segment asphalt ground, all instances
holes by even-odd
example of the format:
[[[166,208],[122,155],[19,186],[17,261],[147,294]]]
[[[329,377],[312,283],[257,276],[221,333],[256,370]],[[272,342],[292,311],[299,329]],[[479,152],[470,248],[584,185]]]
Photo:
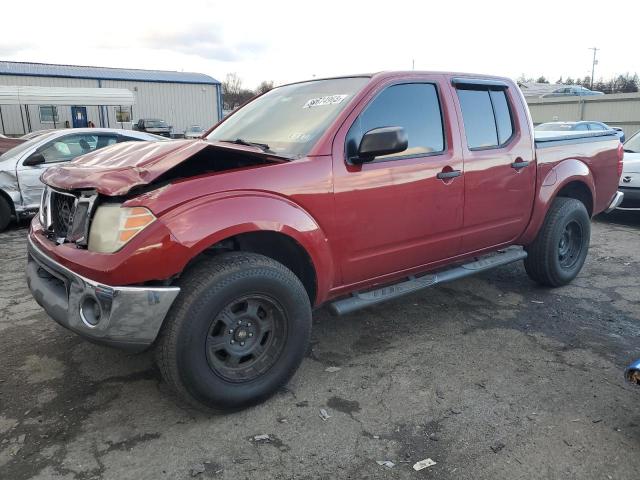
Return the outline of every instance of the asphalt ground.
[[[594,221],[590,253],[582,273],[571,285],[556,289],[541,288],[528,279],[521,262],[340,318],[332,317],[325,308],[314,312],[313,346],[293,380],[272,399],[257,407],[231,415],[209,417],[174,402],[148,354],[131,355],[89,343],[52,322],[30,297],[24,278],[26,224],[0,233],[0,480],[43,479],[288,479],[292,478],[373,479],[640,479],[640,390],[624,384],[622,372],[625,364],[640,356],[640,213],[618,212]],[[414,472],[413,464],[429,457],[437,464]],[[377,464],[377,460],[394,462],[392,468]],[[320,409],[330,417],[323,421]]]

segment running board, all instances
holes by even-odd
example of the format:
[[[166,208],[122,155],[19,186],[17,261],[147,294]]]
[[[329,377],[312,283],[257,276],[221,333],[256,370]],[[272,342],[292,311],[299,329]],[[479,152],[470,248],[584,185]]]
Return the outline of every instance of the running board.
[[[483,257],[472,262],[439,272],[418,277],[413,276],[398,283],[373,290],[362,292],[355,292],[352,296],[334,301],[328,306],[334,315],[344,315],[359,309],[376,305],[385,301],[397,298],[432,286],[456,280],[500,266],[521,260],[527,257],[527,252],[520,247],[511,247]]]

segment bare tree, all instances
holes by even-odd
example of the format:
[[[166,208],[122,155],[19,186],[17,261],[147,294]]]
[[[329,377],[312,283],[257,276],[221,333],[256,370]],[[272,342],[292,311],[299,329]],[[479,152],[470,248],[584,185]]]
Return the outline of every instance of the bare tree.
[[[274,86],[274,82],[272,81],[262,81],[258,86],[255,93],[258,95],[265,93],[271,90]]]
[[[243,104],[255,95],[253,91],[242,87],[242,79],[235,73],[228,73],[222,85],[223,107],[226,110],[233,110]]]

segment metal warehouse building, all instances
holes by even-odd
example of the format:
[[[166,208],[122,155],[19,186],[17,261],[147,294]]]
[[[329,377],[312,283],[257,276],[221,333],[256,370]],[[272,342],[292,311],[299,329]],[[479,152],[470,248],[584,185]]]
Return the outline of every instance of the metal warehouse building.
[[[174,134],[181,134],[190,125],[196,124],[208,129],[222,117],[220,82],[205,74],[184,72],[93,67],[0,61],[0,133],[15,136],[38,130],[56,128],[85,127],[90,121],[97,127],[105,127],[131,129],[132,123],[141,118],[160,118],[173,127]],[[2,91],[8,92],[3,101]]]

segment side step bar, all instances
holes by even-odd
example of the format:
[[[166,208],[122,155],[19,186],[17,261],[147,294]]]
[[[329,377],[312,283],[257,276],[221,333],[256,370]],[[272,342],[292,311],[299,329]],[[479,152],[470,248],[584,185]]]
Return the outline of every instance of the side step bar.
[[[430,287],[462,278],[500,266],[521,260],[527,257],[527,253],[522,247],[512,247],[480,258],[472,262],[439,272],[418,277],[413,276],[398,283],[373,290],[362,292],[355,292],[352,296],[334,301],[329,306],[331,312],[336,315],[344,315],[362,308],[368,307]]]

